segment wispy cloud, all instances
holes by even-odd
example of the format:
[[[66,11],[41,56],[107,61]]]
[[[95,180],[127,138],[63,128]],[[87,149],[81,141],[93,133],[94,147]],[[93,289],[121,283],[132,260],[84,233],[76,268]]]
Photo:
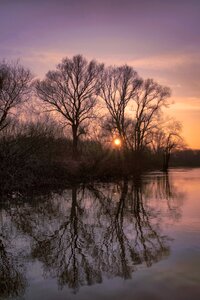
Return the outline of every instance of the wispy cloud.
[[[148,69],[155,70],[168,70],[174,68],[180,67],[193,64],[200,64],[200,53],[188,53],[184,54],[179,53],[176,53],[172,54],[165,54],[154,56],[146,57],[129,61],[130,64],[136,68]]]

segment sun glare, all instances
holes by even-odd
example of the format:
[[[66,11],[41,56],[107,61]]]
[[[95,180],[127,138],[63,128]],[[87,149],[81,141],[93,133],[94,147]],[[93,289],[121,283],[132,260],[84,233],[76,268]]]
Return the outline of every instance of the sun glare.
[[[114,143],[116,146],[120,146],[121,144],[121,140],[119,138],[115,138],[117,139],[114,139]]]

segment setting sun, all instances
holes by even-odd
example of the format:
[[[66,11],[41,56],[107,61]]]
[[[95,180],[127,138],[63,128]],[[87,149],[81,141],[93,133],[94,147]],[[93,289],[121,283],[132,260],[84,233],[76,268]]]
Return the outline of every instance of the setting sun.
[[[117,139],[114,139],[114,143],[116,146],[120,146],[121,144],[121,140],[119,138],[115,138]]]

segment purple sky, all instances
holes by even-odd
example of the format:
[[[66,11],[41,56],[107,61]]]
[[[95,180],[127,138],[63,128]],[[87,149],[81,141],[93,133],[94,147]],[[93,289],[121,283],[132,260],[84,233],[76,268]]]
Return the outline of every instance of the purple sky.
[[[107,64],[119,64],[126,63],[131,65],[144,77],[153,77],[162,84],[168,85],[173,91],[172,99],[176,102],[171,109],[171,114],[176,116],[183,124],[183,132],[189,145],[196,148],[200,148],[200,138],[198,133],[200,129],[200,0],[137,0],[103,0],[98,2],[94,0],[0,0],[0,58],[13,59],[20,58],[21,62],[32,69],[35,75],[42,77],[48,70],[53,68],[65,56],[70,56],[80,53],[89,58],[94,58]]]

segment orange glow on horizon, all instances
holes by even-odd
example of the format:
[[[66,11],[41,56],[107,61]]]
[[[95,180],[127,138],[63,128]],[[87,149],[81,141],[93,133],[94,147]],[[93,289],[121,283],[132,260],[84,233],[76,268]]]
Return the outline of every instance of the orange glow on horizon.
[[[189,109],[187,104],[183,103],[182,102],[178,108],[172,106],[170,110],[169,112],[168,110],[168,115],[173,117],[177,120],[181,122],[182,126],[182,135],[184,139],[187,146],[192,149],[200,149],[200,138],[198,133],[200,130],[200,117],[199,119],[200,113],[200,109],[196,107],[191,108]]]

